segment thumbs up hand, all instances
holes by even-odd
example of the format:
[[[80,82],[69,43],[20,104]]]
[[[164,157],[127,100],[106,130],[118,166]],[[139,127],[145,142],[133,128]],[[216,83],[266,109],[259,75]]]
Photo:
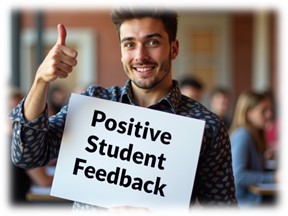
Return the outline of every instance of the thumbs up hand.
[[[77,51],[68,47],[67,48],[65,44],[66,38],[66,30],[64,25],[62,24],[58,24],[57,28],[58,32],[58,36],[57,41],[53,48],[51,49],[46,57],[42,63],[39,67],[36,75],[38,80],[44,81],[45,83],[49,83],[54,80],[58,78],[65,78],[72,72],[73,68],[77,63],[76,56],[77,58]]]

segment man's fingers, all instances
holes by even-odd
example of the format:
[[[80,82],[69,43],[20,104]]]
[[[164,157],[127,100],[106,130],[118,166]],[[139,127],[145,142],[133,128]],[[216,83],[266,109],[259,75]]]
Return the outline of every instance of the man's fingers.
[[[57,42],[56,44],[65,46],[66,35],[67,35],[65,27],[63,24],[58,24],[57,27],[58,35]]]
[[[57,69],[62,71],[66,73],[71,73],[73,69],[73,66],[68,65],[64,63],[60,63],[62,64],[58,64],[58,68]]]
[[[65,26],[62,24],[58,24],[57,26],[58,36],[57,40],[56,45],[62,45],[61,52],[65,53],[64,54],[73,58],[76,58],[77,56],[77,51],[68,47],[66,47],[66,38],[67,34]]]

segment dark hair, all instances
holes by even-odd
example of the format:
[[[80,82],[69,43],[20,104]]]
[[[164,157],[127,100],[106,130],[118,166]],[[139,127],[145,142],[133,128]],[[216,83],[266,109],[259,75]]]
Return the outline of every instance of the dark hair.
[[[111,17],[114,24],[115,24],[119,39],[120,39],[120,35],[119,30],[122,24],[125,20],[133,19],[137,19],[147,17],[151,17],[156,19],[160,19],[163,22],[165,30],[167,33],[169,37],[169,42],[173,42],[176,38],[177,32],[177,20],[178,16],[176,12],[171,10],[167,10],[158,8],[135,8],[127,7],[125,8],[118,8],[113,10],[111,14]]]
[[[217,94],[219,93],[223,95],[227,95],[225,96],[229,97],[230,93],[229,89],[224,87],[219,87],[221,86],[217,87],[216,87],[212,89],[210,93],[210,97],[212,97]]]
[[[202,90],[204,86],[203,85],[201,81],[194,77],[186,77],[182,79],[179,84],[180,86],[181,87],[186,86],[190,86],[197,89]]]

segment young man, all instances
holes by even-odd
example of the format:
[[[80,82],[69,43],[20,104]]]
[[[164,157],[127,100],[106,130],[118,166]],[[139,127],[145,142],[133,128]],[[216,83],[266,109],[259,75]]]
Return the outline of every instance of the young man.
[[[148,108],[204,120],[206,124],[194,186],[191,196],[191,207],[197,199],[201,205],[214,205],[223,206],[236,204],[233,172],[232,167],[229,136],[222,121],[199,103],[185,96],[181,95],[178,83],[172,79],[171,65],[173,60],[178,56],[179,44],[176,38],[177,26],[177,14],[171,11],[153,10],[138,10],[130,9],[118,9],[112,12],[112,19],[117,28],[121,49],[123,68],[129,79],[124,87],[117,87],[105,88],[95,85],[90,86],[83,94],[88,96],[97,97]],[[64,106],[58,114],[48,119],[47,115],[46,96],[49,85],[54,79],[67,77],[77,63],[76,59],[77,51],[65,46],[66,29],[61,23],[58,27],[58,39],[56,44],[51,50],[39,68],[30,91],[25,99],[11,112],[11,118],[14,119],[13,162],[25,168],[42,166],[58,156],[60,144],[67,112],[67,106]],[[93,207],[82,203],[75,202],[74,207],[84,208]]]

